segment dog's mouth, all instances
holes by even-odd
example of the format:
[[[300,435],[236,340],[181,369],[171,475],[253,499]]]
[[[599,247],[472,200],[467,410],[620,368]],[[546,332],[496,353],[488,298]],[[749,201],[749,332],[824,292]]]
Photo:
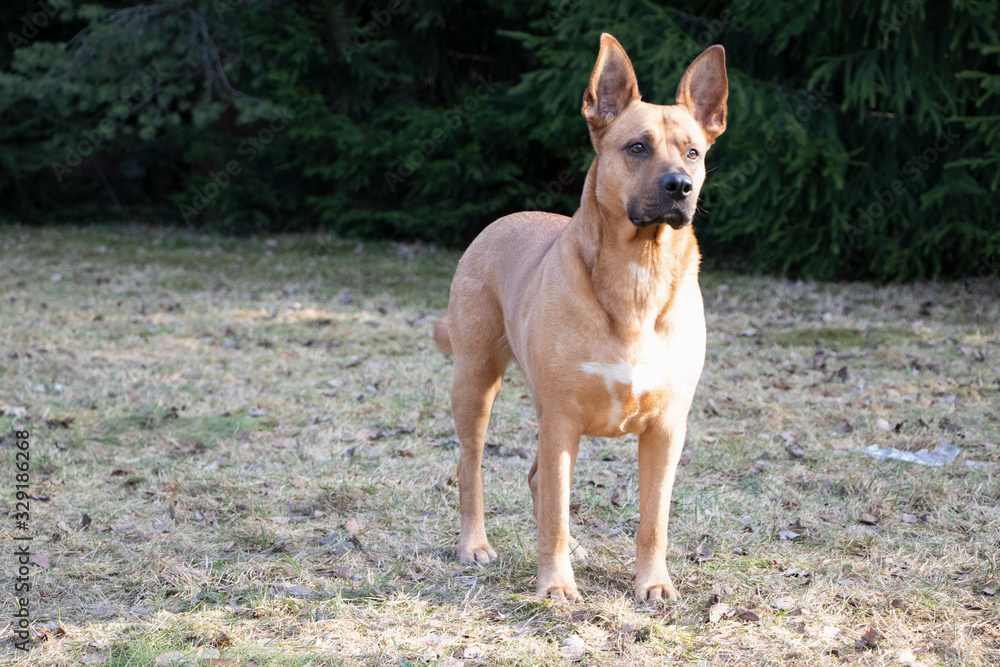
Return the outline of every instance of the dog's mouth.
[[[678,230],[692,223],[692,219],[677,211],[672,211],[662,215],[649,218],[642,218],[638,216],[630,216],[630,220],[635,227],[644,228],[660,224],[668,224],[673,230]]]

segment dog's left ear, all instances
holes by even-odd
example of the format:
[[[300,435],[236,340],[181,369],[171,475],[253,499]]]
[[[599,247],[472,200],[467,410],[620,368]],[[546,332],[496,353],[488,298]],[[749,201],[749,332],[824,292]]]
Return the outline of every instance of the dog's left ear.
[[[704,51],[689,67],[679,84],[676,96],[677,104],[686,107],[703,129],[710,143],[723,133],[726,127],[728,88],[728,81],[725,66],[725,51],[721,45],[713,45]]]
[[[620,43],[607,32],[601,35],[601,45],[597,60],[587,90],[584,94],[582,112],[593,132],[602,130],[608,125],[632,102],[640,99],[636,77],[630,60]]]

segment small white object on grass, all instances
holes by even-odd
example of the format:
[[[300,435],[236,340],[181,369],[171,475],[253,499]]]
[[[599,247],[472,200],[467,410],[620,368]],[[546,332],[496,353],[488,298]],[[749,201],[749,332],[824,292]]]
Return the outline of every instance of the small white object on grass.
[[[932,450],[922,449],[916,452],[903,451],[892,447],[879,447],[875,445],[870,445],[861,451],[865,454],[880,461],[891,459],[909,462],[934,467],[941,467],[951,464],[960,452],[960,448],[944,438],[938,438],[938,446]]]

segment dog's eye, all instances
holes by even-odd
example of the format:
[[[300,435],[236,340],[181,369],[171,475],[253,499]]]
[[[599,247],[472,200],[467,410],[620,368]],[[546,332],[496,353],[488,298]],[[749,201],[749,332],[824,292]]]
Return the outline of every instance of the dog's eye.
[[[688,159],[692,160],[696,160],[699,156],[699,152],[696,150],[698,149],[690,148],[687,154]]]
[[[631,153],[636,154],[643,153],[646,149],[644,143],[635,143],[628,147],[628,149]]]

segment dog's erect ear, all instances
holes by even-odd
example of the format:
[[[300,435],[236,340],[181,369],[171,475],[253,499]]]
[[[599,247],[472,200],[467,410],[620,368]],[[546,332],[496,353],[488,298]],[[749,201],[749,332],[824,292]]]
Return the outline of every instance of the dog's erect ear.
[[[629,58],[619,42],[611,34],[604,33],[601,37],[601,45],[597,60],[587,90],[584,94],[582,112],[593,130],[600,130],[607,126],[632,102],[640,99],[636,78]]]
[[[704,51],[689,67],[679,84],[676,96],[677,104],[686,107],[703,129],[711,143],[726,129],[728,82],[725,66],[725,51],[721,45],[713,45]]]

